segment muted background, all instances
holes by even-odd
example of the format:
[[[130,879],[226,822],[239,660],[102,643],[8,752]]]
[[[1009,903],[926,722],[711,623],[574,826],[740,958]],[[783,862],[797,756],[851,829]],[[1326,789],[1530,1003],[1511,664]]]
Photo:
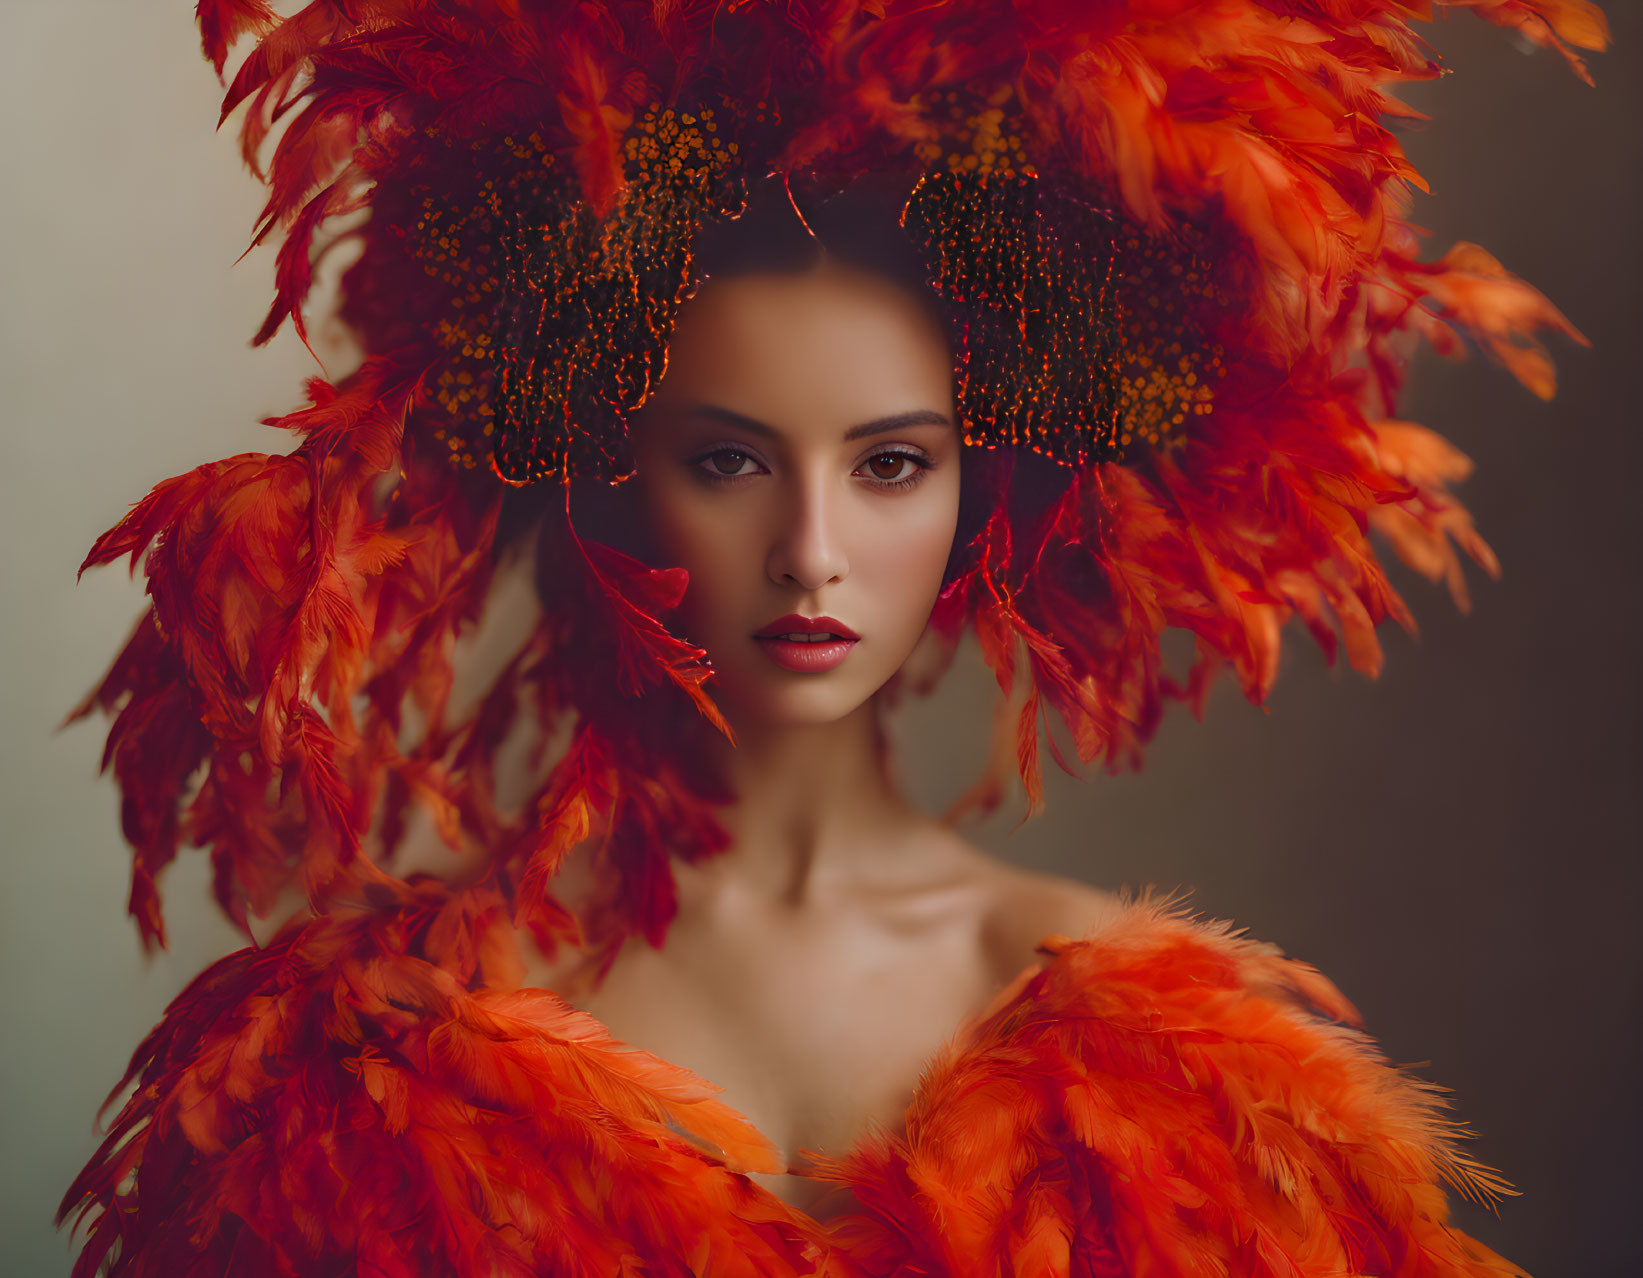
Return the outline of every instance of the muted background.
[[[1557,348],[1565,389],[1545,406],[1484,361],[1420,364],[1403,415],[1439,426],[1479,463],[1463,493],[1506,568],[1498,584],[1473,572],[1474,611],[1462,617],[1438,587],[1394,573],[1422,625],[1419,642],[1387,628],[1387,668],[1377,682],[1326,665],[1302,632],[1290,634],[1284,674],[1265,714],[1223,685],[1200,726],[1182,711],[1167,719],[1142,775],[1050,782],[1048,815],[1018,830],[1007,813],[976,833],[1005,856],[1105,885],[1190,887],[1196,905],[1321,966],[1359,1005],[1390,1056],[1453,1090],[1478,1158],[1503,1168],[1523,1192],[1495,1216],[1461,1204],[1459,1223],[1542,1278],[1643,1273],[1635,1214],[1640,1189],[1640,770],[1639,338],[1643,5],[1607,7],[1620,51],[1592,60],[1597,89],[1483,23],[1451,18],[1431,36],[1457,74],[1406,95],[1437,120],[1405,141],[1434,190],[1416,209],[1436,251],[1473,238],[1547,291],[1595,345]],[[76,588],[74,571],[90,542],[156,481],[230,452],[286,447],[256,420],[294,406],[314,363],[288,331],[262,352],[246,347],[271,293],[272,252],[261,250],[233,269],[261,201],[227,137],[213,134],[218,88],[192,37],[188,4],[8,0],[0,15],[0,736],[0,800],[6,844],[0,914],[0,1272],[63,1276],[72,1251],[49,1223],[56,1201],[95,1146],[94,1113],[136,1044],[184,982],[239,940],[208,908],[204,856],[186,854],[165,880],[172,951],[145,962],[123,912],[127,867],[112,784],[98,779],[99,728],[53,729],[101,671],[141,605],[141,587],[106,569]],[[906,764],[915,791],[937,804],[975,768],[987,688],[972,668],[905,717]]]

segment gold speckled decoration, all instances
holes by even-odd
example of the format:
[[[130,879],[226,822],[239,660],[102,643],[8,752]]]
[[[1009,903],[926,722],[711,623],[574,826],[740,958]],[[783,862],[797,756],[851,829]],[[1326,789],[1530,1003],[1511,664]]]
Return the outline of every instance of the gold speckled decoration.
[[[431,379],[432,396],[445,420],[435,431],[457,464],[471,467],[486,461],[510,485],[583,474],[618,481],[632,472],[626,444],[626,416],[643,403],[662,371],[678,305],[694,289],[691,248],[703,217],[732,216],[745,204],[735,140],[722,136],[716,112],[653,107],[636,121],[625,140],[627,186],[603,220],[572,193],[570,176],[533,134],[474,149],[470,185],[427,185],[412,251],[427,271],[451,290],[456,304],[436,322],[433,337],[445,355]]]
[[[1225,288],[1198,247],[1199,235],[1185,226],[1170,240],[1128,230],[1119,245],[1122,351],[1120,448],[1144,445],[1164,449],[1181,442],[1192,419],[1205,416],[1213,410],[1215,385],[1224,371],[1224,349],[1206,334],[1202,316],[1227,309]]]
[[[546,198],[513,199],[501,251],[502,276],[494,389],[496,432],[493,466],[509,484],[588,474],[619,481],[633,471],[627,447],[627,415],[643,404],[662,373],[679,305],[694,290],[693,241],[703,218],[733,215],[745,202],[734,140],[722,136],[713,109],[687,110],[654,106],[635,122],[624,141],[627,184],[609,215],[600,220],[586,204],[549,191]]]
[[[449,152],[428,179],[414,187],[421,210],[410,242],[412,254],[432,278],[448,289],[449,304],[434,319],[433,337],[445,356],[430,376],[430,395],[442,414],[434,433],[456,464],[470,469],[489,460],[496,428],[492,384],[497,344],[498,301],[501,291],[500,250],[508,220],[505,211],[521,202],[542,205],[552,190],[564,189],[563,179],[539,134],[498,138],[487,145],[469,147],[465,165],[452,164]],[[451,172],[469,172],[472,181],[457,183],[448,179]]]
[[[930,173],[921,178],[903,213],[903,225],[926,254],[935,289],[952,304],[956,361],[956,400],[968,444],[1027,448],[1071,466],[1116,455],[1119,430],[1118,345],[1110,218],[1033,175],[996,169],[990,172],[959,168]]]
[[[442,420],[434,433],[461,467],[489,464],[510,485],[580,475],[618,481],[631,474],[626,424],[662,373],[678,307],[695,290],[694,241],[704,218],[734,217],[745,205],[745,155],[736,138],[769,122],[771,106],[653,107],[635,121],[624,140],[626,187],[602,221],[574,194],[572,177],[536,134],[501,138],[470,150],[467,182],[431,180],[423,187],[412,252],[450,297],[432,332],[444,356],[429,381]],[[1026,448],[1068,466],[1124,458],[1136,447],[1167,448],[1194,419],[1211,411],[1223,354],[1204,335],[1201,316],[1226,302],[1188,227],[1166,237],[1146,233],[1103,204],[1093,191],[1038,176],[1005,90],[985,100],[947,92],[921,104],[939,128],[913,151],[922,170],[902,211],[902,225],[924,254],[931,284],[947,303],[955,354],[955,392],[967,444]]]
[[[1144,232],[1104,206],[1095,191],[1039,177],[1026,141],[1011,128],[1013,91],[1006,86],[984,100],[952,90],[925,96],[920,111],[942,123],[914,152],[927,170],[909,198],[901,223],[925,253],[934,288],[952,304],[958,403],[968,444],[1028,448],[1066,465],[1121,458],[1135,446],[1168,447],[1192,418],[1210,413],[1224,355],[1204,334],[1202,316],[1226,301],[1189,227],[1165,238]]]
[[[921,145],[918,158],[927,166],[902,212],[902,225],[925,256],[932,286],[950,305],[956,360],[956,398],[967,444],[1026,448],[1068,465],[1116,456],[1120,431],[1119,364],[1113,216],[1064,185],[1039,178],[1022,137],[1010,127],[1010,93],[1007,88],[982,101],[952,92],[929,96],[920,107],[943,124],[938,139]]]

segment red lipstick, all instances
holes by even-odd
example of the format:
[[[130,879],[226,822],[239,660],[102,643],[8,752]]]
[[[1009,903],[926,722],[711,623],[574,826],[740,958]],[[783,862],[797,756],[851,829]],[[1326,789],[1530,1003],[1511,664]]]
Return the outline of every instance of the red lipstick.
[[[843,662],[860,638],[853,630],[830,616],[806,617],[800,614],[787,614],[768,624],[752,637],[775,663],[790,671],[805,673],[816,673],[831,670]]]

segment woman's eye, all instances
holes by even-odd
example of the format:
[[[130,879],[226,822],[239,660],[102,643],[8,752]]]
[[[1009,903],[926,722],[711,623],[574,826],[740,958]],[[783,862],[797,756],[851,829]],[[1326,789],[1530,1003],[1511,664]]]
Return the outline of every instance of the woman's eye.
[[[891,483],[902,482],[910,478],[920,468],[916,459],[904,453],[882,453],[869,458],[866,463],[867,470],[873,479]]]
[[[721,449],[701,459],[701,463],[712,477],[732,477],[749,473],[748,466],[753,460],[749,454],[730,449]]]
[[[899,452],[885,452],[868,457],[854,473],[881,486],[897,488],[905,487],[919,479],[930,464],[915,455]],[[765,468],[753,454],[735,448],[725,447],[715,449],[696,458],[694,465],[703,478],[710,482],[742,478],[765,473]]]

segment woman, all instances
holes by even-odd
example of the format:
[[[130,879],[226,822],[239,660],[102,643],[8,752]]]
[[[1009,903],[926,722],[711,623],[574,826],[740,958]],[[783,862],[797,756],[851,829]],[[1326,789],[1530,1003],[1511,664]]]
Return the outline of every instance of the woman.
[[[730,846],[699,864],[674,867],[680,905],[660,949],[630,939],[596,988],[577,989],[574,970],[539,970],[534,983],[568,994],[620,1038],[687,1066],[725,1088],[722,1098],[774,1141],[788,1167],[803,1168],[803,1150],[845,1151],[873,1125],[895,1131],[924,1065],[1032,961],[1037,943],[1050,934],[1083,935],[1115,908],[1111,897],[1075,881],[1020,871],[982,853],[904,798],[887,772],[880,695],[922,638],[956,545],[962,459],[948,338],[891,205],[848,195],[810,211],[808,230],[777,187],[702,264],[708,281],[682,311],[663,380],[634,422],[635,481],[614,491],[626,502],[600,511],[601,536],[689,574],[680,620],[713,661],[715,698],[735,733],[735,746],[704,723],[680,726],[686,749],[702,751],[735,801],[717,812]],[[767,1182],[774,1193],[816,1215],[826,1184],[789,1174]]]
[[[1458,462],[1432,435],[1366,415],[1398,383],[1402,335],[1467,326],[1533,382],[1544,353],[1504,318],[1567,325],[1478,249],[1419,265],[1396,203],[1402,158],[1376,126],[1380,84],[1423,71],[1400,16],[1379,9],[1286,21],[1258,6],[1135,5],[1079,15],[997,9],[665,11],[311,13],[270,35],[234,82],[253,147],[291,94],[314,98],[279,144],[270,217],[294,216],[271,326],[300,305],[315,227],[371,203],[345,313],[367,339],[367,364],[282,423],[307,437],[291,458],[235,458],[164,485],[94,549],[92,561],[145,553],[156,603],[98,697],[124,706],[110,745],[138,858],[132,910],[157,935],[153,875],[184,835],[212,845],[225,909],[266,916],[287,882],[306,889],[311,916],[205,973],[136,1056],[141,1086],[66,1202],[99,1212],[82,1264],[136,1272],[853,1272],[1512,1272],[1445,1224],[1440,1177],[1485,1194],[1497,1183],[1453,1150],[1427,1096],[1338,1023],[1352,1011],[1316,974],[1222,931],[994,867],[898,801],[879,764],[873,702],[926,627],[948,642],[970,621],[1010,703],[1008,744],[1034,794],[1040,717],[1053,707],[1082,759],[1133,760],[1168,696],[1199,696],[1222,660],[1261,698],[1290,612],[1373,669],[1375,620],[1402,611],[1362,538],[1371,518],[1419,568],[1453,571],[1449,536],[1487,557],[1442,485]],[[857,266],[713,275],[713,235],[744,229],[746,190],[768,163],[798,224],[852,171],[891,173],[931,299]],[[447,638],[478,612],[496,551],[535,528],[543,619],[470,716],[450,713]],[[515,820],[495,779],[520,703],[570,738]],[[384,869],[414,800],[470,861],[443,879]],[[630,475],[639,504],[606,524],[652,534],[631,556],[590,537],[581,485]],[[1600,19],[1521,6],[1492,13],[1543,39],[1601,43]],[[1200,658],[1184,683],[1160,669],[1156,635],[1170,623],[1194,630]],[[206,13],[208,50],[250,25],[262,16],[234,6]],[[485,464],[510,485],[561,480],[553,499],[501,502]],[[803,1182],[746,1177],[806,1171],[854,1197],[824,1202]]]

